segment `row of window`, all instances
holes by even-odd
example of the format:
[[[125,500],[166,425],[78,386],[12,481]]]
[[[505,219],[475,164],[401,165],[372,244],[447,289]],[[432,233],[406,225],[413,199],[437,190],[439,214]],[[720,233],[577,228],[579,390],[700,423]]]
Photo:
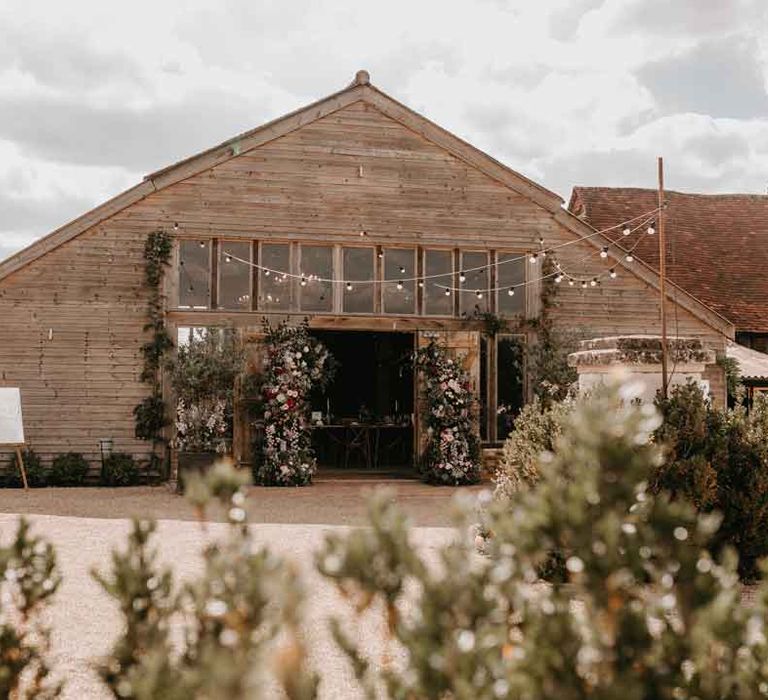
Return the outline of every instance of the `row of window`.
[[[179,308],[277,311],[297,311],[313,313],[383,314],[444,316],[493,310],[504,315],[517,315],[524,311],[526,286],[517,286],[512,295],[506,289],[525,283],[526,261],[519,254],[445,249],[330,245],[183,239],[179,241],[178,274],[178,304]],[[501,293],[489,294],[491,288],[505,288]],[[450,288],[461,288],[462,292],[452,292]]]

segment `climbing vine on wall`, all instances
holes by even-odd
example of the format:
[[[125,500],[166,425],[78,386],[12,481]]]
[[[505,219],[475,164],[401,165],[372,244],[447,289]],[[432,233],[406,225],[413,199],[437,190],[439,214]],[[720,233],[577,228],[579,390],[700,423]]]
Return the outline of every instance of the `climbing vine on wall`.
[[[153,441],[153,448],[161,439],[161,431],[168,423],[165,403],[162,398],[162,389],[160,375],[163,357],[173,346],[173,342],[166,328],[161,287],[165,269],[169,265],[172,249],[172,241],[170,236],[161,229],[148,234],[144,249],[145,269],[145,284],[149,291],[149,297],[147,307],[148,320],[143,329],[151,332],[150,339],[142,345],[141,351],[144,361],[140,379],[151,386],[151,394],[140,402],[134,409],[136,438]]]

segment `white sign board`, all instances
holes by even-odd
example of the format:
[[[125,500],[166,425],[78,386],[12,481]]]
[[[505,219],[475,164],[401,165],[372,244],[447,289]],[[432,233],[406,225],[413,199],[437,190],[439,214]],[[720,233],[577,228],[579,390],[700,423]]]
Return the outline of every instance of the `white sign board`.
[[[21,445],[25,442],[24,437],[21,407],[21,398],[19,388],[0,388],[0,445]]]

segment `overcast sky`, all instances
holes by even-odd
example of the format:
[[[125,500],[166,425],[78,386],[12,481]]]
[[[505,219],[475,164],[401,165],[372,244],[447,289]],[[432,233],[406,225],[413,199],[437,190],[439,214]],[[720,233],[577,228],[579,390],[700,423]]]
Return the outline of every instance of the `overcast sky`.
[[[692,191],[765,193],[768,183],[768,0],[331,0],[130,0],[0,0],[0,259],[140,180],[145,174],[346,86],[358,68],[368,69],[374,85],[567,199],[573,184],[655,186],[655,156],[665,156],[668,188]]]

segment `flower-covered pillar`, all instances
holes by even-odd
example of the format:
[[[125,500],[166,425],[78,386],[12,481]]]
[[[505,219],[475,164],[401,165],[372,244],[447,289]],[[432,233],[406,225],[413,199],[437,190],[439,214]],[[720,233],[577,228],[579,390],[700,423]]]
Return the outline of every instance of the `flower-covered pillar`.
[[[478,331],[438,332],[421,331],[418,336],[418,346],[416,355],[417,379],[415,462],[420,465],[422,476],[432,483],[458,484],[476,482],[480,475],[479,426],[479,405],[477,400],[479,385],[480,336]]]

